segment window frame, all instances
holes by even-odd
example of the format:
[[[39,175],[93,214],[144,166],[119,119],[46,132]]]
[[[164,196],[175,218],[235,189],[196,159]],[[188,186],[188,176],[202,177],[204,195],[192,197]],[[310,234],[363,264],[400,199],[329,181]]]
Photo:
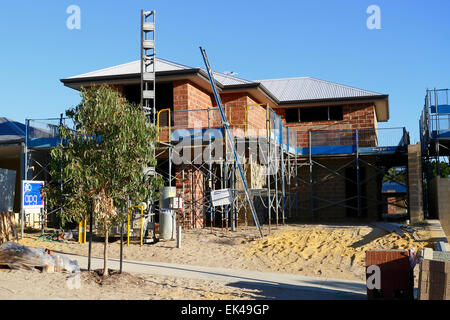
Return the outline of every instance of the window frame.
[[[306,123],[311,122],[332,121],[343,121],[344,119],[343,109],[343,105],[331,105],[327,106],[307,107],[296,107],[297,111],[297,121],[288,121],[287,114],[285,111],[286,123]],[[327,108],[327,119],[316,120],[302,121],[301,114],[301,109],[313,109],[315,108]],[[339,107],[341,116],[340,119],[331,119],[331,115],[330,108],[334,108],[332,107]],[[291,109],[295,109],[293,108],[286,108],[286,110]]]

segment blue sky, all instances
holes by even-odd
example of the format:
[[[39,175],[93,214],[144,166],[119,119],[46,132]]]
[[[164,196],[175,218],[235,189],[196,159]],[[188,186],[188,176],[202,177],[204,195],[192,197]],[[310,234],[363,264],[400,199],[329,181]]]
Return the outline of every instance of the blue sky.
[[[19,121],[29,118],[57,117],[68,108],[77,104],[80,99],[77,92],[63,86],[59,79],[139,59],[139,43],[140,9],[156,10],[157,34],[157,56],[194,67],[204,66],[198,47],[202,45],[206,49],[213,69],[217,71],[235,71],[240,77],[252,80],[270,78],[310,76],[390,95],[390,121],[379,126],[395,127],[406,126],[413,142],[418,140],[418,121],[424,98],[426,88],[450,88],[450,1],[361,0],[271,1],[262,0],[218,1],[196,0],[111,1],[57,0],[51,1],[2,1],[0,8],[1,49],[0,54],[0,115]],[[70,30],[66,27],[67,7],[73,4],[81,8],[81,30]],[[366,25],[367,9],[371,5],[379,5],[381,12],[381,30],[369,30]]]

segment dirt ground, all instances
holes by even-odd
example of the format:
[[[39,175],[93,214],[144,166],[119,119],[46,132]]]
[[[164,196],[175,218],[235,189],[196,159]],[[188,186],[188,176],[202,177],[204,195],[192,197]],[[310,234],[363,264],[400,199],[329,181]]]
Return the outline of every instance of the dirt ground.
[[[408,233],[402,237],[363,225],[286,225],[272,228],[269,235],[267,226],[263,228],[264,238],[259,238],[256,228],[248,227],[232,232],[216,228],[186,230],[182,231],[182,248],[176,248],[176,241],[161,241],[155,244],[145,244],[140,248],[138,239],[133,239],[129,246],[124,245],[124,260],[153,261],[268,272],[277,272],[351,280],[365,281],[364,251],[374,249],[420,249],[433,246],[430,233],[424,230],[419,230],[416,241]],[[61,290],[57,289],[47,293],[41,292],[36,297],[40,299],[70,298],[81,299],[95,299],[99,293],[103,299],[194,299],[256,299],[261,298],[256,291],[233,288],[217,282],[148,275],[129,275],[107,285],[101,285],[87,272],[82,272],[82,290],[67,292],[63,285]],[[37,295],[27,283],[32,282],[34,287],[47,286],[67,278],[65,274],[38,274],[27,271],[0,271],[0,299],[8,299],[12,292],[22,292],[18,296]],[[54,251],[84,255],[88,255],[88,243],[44,241],[37,239],[41,233],[27,233],[20,243],[28,246],[46,248]],[[109,245],[109,258],[119,258],[120,241],[116,240]],[[103,243],[95,240],[92,245],[93,257],[103,257]]]
[[[0,300],[57,300],[61,299],[82,300],[203,300],[231,300],[236,299],[243,300],[264,298],[259,290],[243,288],[228,287],[226,283],[210,281],[152,275],[126,273],[112,276],[102,283],[98,276],[86,271],[81,272],[79,286],[67,284],[71,281],[77,283],[68,273],[42,273],[38,271],[8,270],[0,269]]]
[[[155,244],[145,244],[140,248],[138,239],[131,241],[129,246],[124,245],[123,251],[125,260],[166,262],[236,269],[242,269],[266,272],[278,272],[354,280],[365,280],[364,258],[366,250],[377,249],[421,249],[426,246],[432,247],[431,236],[427,231],[418,231],[419,240],[415,241],[408,233],[401,237],[394,234],[388,234],[380,229],[363,226],[290,225],[273,228],[271,234],[264,228],[265,238],[259,239],[257,229],[251,226],[234,232],[213,228],[183,230],[182,235],[182,248],[176,248],[176,241],[161,241]],[[88,255],[88,243],[35,241],[40,234],[28,234],[20,243],[30,246],[45,248],[55,251],[84,255]],[[120,241],[116,240],[109,247],[109,258],[120,258]],[[103,242],[93,242],[92,249],[94,257],[103,257]]]

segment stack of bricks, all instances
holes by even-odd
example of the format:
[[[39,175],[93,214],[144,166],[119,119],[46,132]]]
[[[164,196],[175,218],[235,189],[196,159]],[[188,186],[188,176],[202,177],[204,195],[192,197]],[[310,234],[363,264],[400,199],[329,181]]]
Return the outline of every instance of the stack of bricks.
[[[439,261],[433,260],[424,260],[420,263],[419,286],[419,300],[450,300],[450,279],[449,275],[450,271],[450,262]]]

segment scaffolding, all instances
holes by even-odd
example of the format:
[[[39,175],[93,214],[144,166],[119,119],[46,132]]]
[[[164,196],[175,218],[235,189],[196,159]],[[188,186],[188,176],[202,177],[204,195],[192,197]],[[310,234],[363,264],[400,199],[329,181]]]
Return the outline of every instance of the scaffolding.
[[[446,157],[450,157],[450,110],[449,89],[436,89],[430,90],[426,90],[425,102],[420,119],[419,128],[420,126],[420,137],[422,152],[423,155],[427,157],[434,157],[437,161],[441,156]]]
[[[428,187],[423,189],[424,207],[424,212],[428,215],[430,211],[427,205],[429,202],[429,187],[434,175],[441,176],[440,162],[444,162],[450,165],[450,110],[449,89],[438,89],[427,89],[425,94],[424,105],[421,115],[419,124],[422,160],[423,175],[423,179]],[[435,167],[435,173],[433,173],[433,167]]]
[[[270,106],[256,104],[243,106],[225,105],[225,109],[245,175],[249,180],[249,191],[260,222],[270,229],[272,225],[278,225],[304,217],[316,218],[328,208],[344,207],[350,217],[364,218],[368,209],[386,214],[381,208],[386,206],[386,201],[381,198],[381,184],[384,176],[390,181],[396,181],[396,177],[388,175],[389,168],[400,167],[407,171],[407,146],[409,142],[409,135],[405,128],[375,128],[344,130],[297,131],[283,124],[281,117]],[[211,227],[216,226],[233,230],[240,225],[248,226],[251,212],[246,203],[243,186],[236,171],[236,163],[228,150],[225,136],[219,120],[217,108],[198,108],[185,110],[163,110],[158,125],[159,139],[166,142],[159,145],[157,154],[158,162],[157,171],[171,184],[177,186],[177,196],[183,198],[184,207],[178,214],[178,222],[184,228]],[[323,190],[332,179],[338,179],[354,188],[354,194],[323,196]],[[213,207],[210,200],[211,190],[231,188],[233,202],[230,206]],[[364,191],[368,185],[376,185],[372,190]],[[330,166],[330,161],[340,164],[336,167]],[[174,163],[169,173],[167,163]],[[222,156],[214,157],[218,150]],[[169,153],[178,158],[173,160]],[[180,157],[184,160],[181,164]],[[364,174],[361,167],[365,168]]]
[[[49,182],[51,179],[49,168],[50,162],[50,150],[58,145],[61,141],[58,126],[67,124],[68,119],[61,114],[59,118],[29,119],[25,119],[25,138],[21,160],[22,180],[33,180]],[[47,225],[48,217],[52,212],[49,212],[46,202],[44,202],[44,210],[41,210],[40,223],[43,230]],[[21,206],[21,232],[22,236],[27,215]]]

